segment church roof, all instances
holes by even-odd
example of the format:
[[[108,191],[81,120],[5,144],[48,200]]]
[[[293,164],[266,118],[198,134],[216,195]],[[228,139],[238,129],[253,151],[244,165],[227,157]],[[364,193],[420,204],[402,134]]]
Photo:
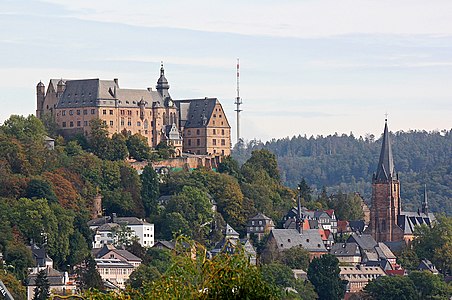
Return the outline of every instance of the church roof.
[[[385,126],[383,135],[382,144],[379,161],[378,163],[377,170],[375,177],[375,180],[380,181],[387,181],[391,179],[395,175],[395,171],[392,152],[390,139],[389,135],[387,122],[385,122]]]
[[[410,235],[414,233],[414,227],[417,226],[424,224],[430,227],[435,220],[435,217],[433,213],[427,213],[427,214],[419,212],[401,212],[397,217],[397,223],[404,232],[404,234],[408,234]]]

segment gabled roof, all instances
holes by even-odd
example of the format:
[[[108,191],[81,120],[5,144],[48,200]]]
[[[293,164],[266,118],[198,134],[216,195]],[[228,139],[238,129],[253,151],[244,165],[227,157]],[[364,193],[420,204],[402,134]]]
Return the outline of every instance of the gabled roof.
[[[401,212],[397,217],[397,223],[399,226],[404,232],[404,234],[413,234],[415,226],[419,226],[424,224],[430,227],[431,227],[433,223],[436,219],[433,213],[423,214],[425,213],[409,212]]]
[[[151,225],[151,224],[147,222],[136,217],[114,217],[113,220],[113,222],[122,225],[124,224],[129,226],[138,225]]]
[[[381,182],[385,182],[393,178],[395,174],[395,170],[394,165],[390,139],[388,129],[387,123],[385,120],[385,126],[382,141],[382,145],[378,164],[377,169],[374,180]]]
[[[283,250],[289,249],[296,246],[301,246],[310,252],[327,252],[319,233],[317,229],[304,230],[301,234],[295,229],[272,229],[271,234],[275,240],[277,247],[280,251]]]
[[[115,248],[113,245],[104,245],[100,250],[95,253],[95,258],[100,258],[104,256],[110,252],[114,252],[125,259],[127,261],[140,261],[141,263],[141,259],[130,252],[126,250],[120,249]]]
[[[223,231],[224,236],[225,234],[225,238],[232,237],[239,238],[239,233],[232,228],[229,224],[226,224],[226,228]]]
[[[359,256],[360,256],[359,246],[355,243],[337,243],[332,246],[332,247],[330,251],[330,254],[340,257]]]
[[[374,238],[371,235],[367,234],[360,234],[352,233],[348,239],[347,238],[347,243],[354,242],[358,244],[361,249],[368,251],[374,251],[374,247],[378,245]]]
[[[215,106],[218,102],[217,98],[206,98],[200,99],[176,100],[174,101],[180,112],[180,117],[181,125],[185,128],[197,128],[206,127],[209,122],[209,120],[212,115],[214,111]]]
[[[375,247],[376,250],[381,260],[383,258],[386,259],[396,259],[396,257],[388,247],[385,243],[379,242],[377,247]]]

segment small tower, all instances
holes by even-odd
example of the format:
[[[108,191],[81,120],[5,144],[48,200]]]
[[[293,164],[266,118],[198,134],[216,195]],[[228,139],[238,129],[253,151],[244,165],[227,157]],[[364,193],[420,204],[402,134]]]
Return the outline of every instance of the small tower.
[[[396,241],[403,238],[403,233],[397,223],[397,219],[401,212],[400,191],[400,183],[398,179],[398,175],[395,170],[391,145],[387,122],[385,118],[385,126],[383,135],[382,144],[377,170],[372,179],[372,196],[371,217],[370,230],[373,237],[377,242]]]
[[[36,89],[37,104],[36,117],[41,118],[43,114],[44,107],[45,93],[45,86],[41,81],[37,84]]]
[[[101,195],[98,190],[97,193],[95,197],[93,199],[93,204],[91,214],[91,216],[93,219],[102,216],[102,195]]]
[[[163,62],[161,62],[160,75],[160,77],[157,82],[156,88],[158,92],[159,92],[163,99],[164,100],[170,96],[168,91],[170,87],[166,78],[164,72]]]
[[[63,93],[65,89],[65,82],[62,80],[64,79],[60,79],[57,84],[57,96],[60,97]]]
[[[428,203],[427,194],[426,183],[424,186],[424,197],[422,205],[422,213],[426,214],[427,216],[428,214]]]

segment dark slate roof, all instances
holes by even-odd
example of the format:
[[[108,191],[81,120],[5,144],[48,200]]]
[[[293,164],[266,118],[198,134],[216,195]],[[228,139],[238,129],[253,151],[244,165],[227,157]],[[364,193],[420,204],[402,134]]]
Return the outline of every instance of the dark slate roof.
[[[238,238],[239,237],[239,233],[232,228],[229,224],[226,224],[226,228],[223,231],[223,233],[226,237],[233,236]]]
[[[209,119],[212,115],[215,107],[218,101],[217,98],[206,98],[200,99],[178,100],[174,101],[180,112],[180,116],[181,126],[188,128],[197,128],[204,127],[209,123]]]
[[[297,230],[293,229],[272,229],[271,234],[274,238],[277,246],[279,250],[284,250],[289,249],[295,246],[300,246],[309,251],[310,252],[327,252],[322,240],[320,234],[317,229],[309,230],[305,230],[300,234]]]
[[[401,212],[397,217],[397,223],[402,230],[403,230],[405,234],[413,234],[415,226],[419,226],[423,224],[424,224],[430,227],[432,226],[432,224],[436,219],[433,213],[423,214],[425,213],[409,212]]]
[[[406,244],[405,241],[401,240],[403,241],[390,241],[384,242],[387,247],[393,252],[395,252],[399,253],[405,249],[406,248]]]
[[[90,226],[100,226],[109,222],[111,218],[112,217],[106,216],[104,217],[93,219],[87,222],[87,225]]]
[[[356,256],[360,256],[359,246],[355,243],[337,243],[332,246],[332,247],[330,251],[330,254],[340,257]]]
[[[126,250],[121,249],[117,249],[113,246],[111,245],[105,245],[97,251],[92,251],[93,255],[94,253],[95,258],[100,258],[110,252],[114,252],[116,253],[128,261],[141,261],[141,259],[130,252]]]
[[[349,226],[351,230],[351,231],[355,232],[359,232],[360,233],[364,232],[365,224],[364,220],[357,220],[355,221],[349,221]]]
[[[64,285],[64,281],[65,275],[64,273],[59,271],[52,268],[46,268],[45,271],[49,284],[52,286]],[[28,286],[34,286],[37,278],[38,274],[31,274],[28,278]]]
[[[136,217],[114,217],[113,220],[114,223],[129,225],[149,225],[151,224],[147,222],[140,219]]]
[[[355,242],[358,244],[361,249],[368,251],[374,251],[374,247],[377,246],[377,242],[375,240],[371,235],[367,234],[360,234],[352,233],[348,239],[346,243]]]
[[[379,242],[377,247],[375,247],[375,249],[380,259],[396,259],[396,257],[391,251],[387,245],[381,242]]]
[[[388,129],[387,122],[385,122],[385,126],[383,136],[382,146],[380,154],[379,162],[378,164],[376,173],[374,178],[376,181],[385,182],[393,178],[395,174],[395,170],[394,165],[392,152],[390,139]]]

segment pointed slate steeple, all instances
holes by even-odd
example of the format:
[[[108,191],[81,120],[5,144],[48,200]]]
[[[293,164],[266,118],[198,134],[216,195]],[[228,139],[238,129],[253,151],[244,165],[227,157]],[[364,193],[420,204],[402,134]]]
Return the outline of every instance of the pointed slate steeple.
[[[390,180],[395,176],[395,172],[392,152],[389,134],[388,130],[387,119],[385,121],[385,126],[383,136],[382,148],[381,149],[379,161],[374,179],[381,182],[386,182]]]
[[[427,192],[426,185],[424,185],[424,199],[422,205],[422,213],[427,214],[428,214],[428,205]]]
[[[170,87],[164,73],[163,61],[162,63],[161,61],[160,76],[157,82],[156,88],[158,92],[159,92],[163,99],[165,99],[170,96],[169,95],[168,91]]]

